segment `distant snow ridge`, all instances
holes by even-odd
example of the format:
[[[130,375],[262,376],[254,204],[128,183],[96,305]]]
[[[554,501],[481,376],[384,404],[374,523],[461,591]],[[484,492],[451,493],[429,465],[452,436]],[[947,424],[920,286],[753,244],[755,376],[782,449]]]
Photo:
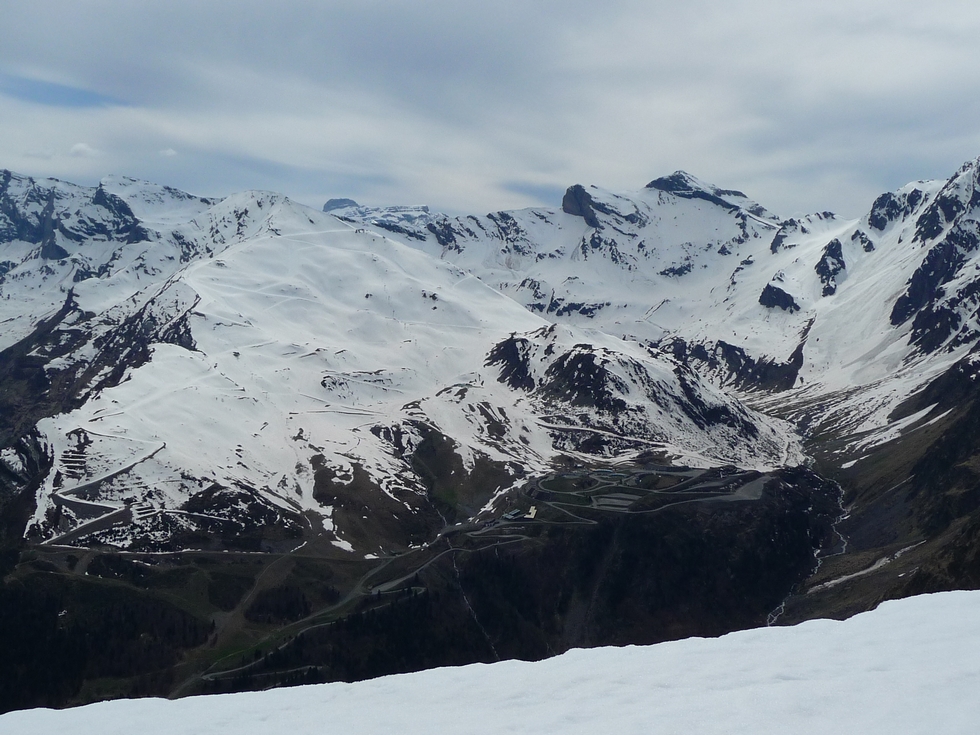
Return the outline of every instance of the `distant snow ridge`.
[[[865,735],[973,734],[980,719],[980,702],[974,691],[980,672],[980,592],[948,592],[883,603],[878,609],[843,621],[815,620],[792,627],[743,631],[712,639],[690,639],[643,647],[579,649],[537,663],[514,661],[424,671],[349,684],[327,684],[226,695],[193,697],[172,701],[157,699],[117,700],[64,710],[27,710],[0,715],[0,730],[35,734],[114,735],[138,731],[146,735],[208,732],[214,735],[248,735],[275,730],[300,734],[328,731],[350,733],[553,733],[638,732],[687,733],[861,733]]]
[[[387,552],[425,539],[410,535],[379,539],[354,538],[332,521],[338,487],[365,477],[381,492],[365,512],[388,515],[436,513],[427,506],[428,487],[413,458],[421,446],[444,440],[465,473],[493,467],[491,495],[513,486],[529,473],[545,471],[559,453],[612,459],[649,451],[695,464],[777,465],[802,459],[790,426],[747,409],[667,356],[607,334],[566,324],[559,329],[464,270],[397,241],[390,226],[380,232],[302,207],[277,194],[246,192],[215,202],[132,179],[109,179],[94,189],[6,174],[0,181],[0,231],[4,234],[0,313],[10,326],[5,343],[31,356],[35,379],[50,388],[31,408],[51,467],[37,493],[38,506],[27,533],[36,541],[72,545],[99,543],[142,549],[182,548],[229,537],[257,549],[293,548],[306,531],[321,528],[340,548]],[[393,208],[384,215],[415,227],[442,220]],[[510,352],[516,344],[528,347],[515,365]],[[528,374],[520,383],[512,379],[515,368]]]
[[[915,182],[878,198],[863,218],[846,222],[827,212],[782,220],[737,191],[720,189],[681,171],[653,181],[640,191],[619,193],[578,185],[568,188],[560,209],[538,208],[463,217],[435,216],[410,228],[402,241],[466,269],[550,321],[601,330],[675,357],[718,385],[749,395],[754,404],[805,421],[811,430],[856,437],[888,431],[891,413],[902,401],[961,359],[980,338],[980,160],[968,161],[949,181]],[[361,209],[348,214],[368,227],[386,227],[386,211]]]

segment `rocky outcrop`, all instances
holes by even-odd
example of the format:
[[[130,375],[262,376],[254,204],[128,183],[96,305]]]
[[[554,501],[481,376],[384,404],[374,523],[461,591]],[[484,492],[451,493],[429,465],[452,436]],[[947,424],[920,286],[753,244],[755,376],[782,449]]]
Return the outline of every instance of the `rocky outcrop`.
[[[823,285],[822,295],[826,297],[836,293],[838,276],[845,270],[846,266],[843,255],[841,242],[836,238],[825,246],[822,256],[815,267],[815,271]]]
[[[573,185],[567,189],[563,197],[562,204],[562,211],[568,214],[575,216],[583,217],[589,226],[595,228],[601,228],[601,225],[596,217],[593,197],[580,185]]]
[[[322,212],[330,212],[339,209],[350,207],[356,207],[360,206],[355,200],[347,198],[331,198],[323,205]]]
[[[791,295],[782,289],[769,283],[765,286],[759,297],[759,303],[766,308],[779,308],[785,311],[795,312],[800,310],[800,306]]]

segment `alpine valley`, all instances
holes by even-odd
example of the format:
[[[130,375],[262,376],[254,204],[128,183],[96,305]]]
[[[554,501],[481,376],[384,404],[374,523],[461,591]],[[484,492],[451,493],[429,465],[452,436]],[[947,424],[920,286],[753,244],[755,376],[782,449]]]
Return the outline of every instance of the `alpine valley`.
[[[278,194],[250,190],[218,201],[127,178],[108,178],[94,188],[0,172],[0,651],[0,711],[150,694],[173,696],[320,681],[348,681],[451,664],[551,656],[576,647],[661,641],[868,611],[886,599],[980,584],[980,158],[943,181],[919,181],[878,197],[860,220],[843,220],[828,211],[785,220],[743,195],[678,172],[626,193],[573,184],[558,207],[453,217],[418,207],[367,208],[344,198],[315,211]]]

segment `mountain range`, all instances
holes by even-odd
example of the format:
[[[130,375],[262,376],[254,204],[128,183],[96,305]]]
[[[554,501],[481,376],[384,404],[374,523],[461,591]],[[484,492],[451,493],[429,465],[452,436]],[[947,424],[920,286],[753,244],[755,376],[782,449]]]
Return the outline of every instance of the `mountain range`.
[[[365,207],[345,198],[316,211],[275,193],[250,191],[215,200],[120,176],[90,187],[0,172],[0,515],[5,577],[0,616],[16,632],[23,608],[49,610],[30,624],[75,639],[98,609],[85,585],[109,584],[130,616],[171,616],[182,632],[160,642],[160,662],[105,670],[90,651],[59,693],[11,691],[3,706],[88,701],[93,680],[117,679],[137,693],[185,693],[291,683],[297,670],[314,680],[355,678],[446,663],[551,655],[574,646],[653,641],[868,610],[885,598],[980,585],[980,428],[974,408],[980,364],[980,158],[943,181],[919,181],[878,197],[858,221],[823,212],[783,219],[738,191],[719,188],[680,171],[626,193],[573,184],[556,207],[451,217],[422,206]],[[385,634],[435,622],[457,632],[396,654]],[[337,659],[337,647],[352,639],[389,650],[370,664]],[[143,629],[136,625],[120,645],[134,645]]]

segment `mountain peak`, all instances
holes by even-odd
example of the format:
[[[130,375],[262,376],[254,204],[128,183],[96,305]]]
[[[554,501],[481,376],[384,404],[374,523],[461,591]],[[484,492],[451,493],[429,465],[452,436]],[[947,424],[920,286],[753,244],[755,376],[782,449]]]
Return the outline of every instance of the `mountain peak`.
[[[334,210],[350,207],[357,207],[361,206],[354,200],[349,198],[331,198],[323,205],[322,212],[330,212]]]
[[[691,193],[698,191],[719,196],[734,196],[747,198],[745,194],[736,190],[724,190],[702,181],[690,174],[682,170],[677,170],[671,175],[658,178],[647,184],[645,188],[656,189],[677,194],[682,196],[686,193]]]
[[[589,226],[595,228],[601,227],[596,217],[593,209],[594,201],[593,197],[588,193],[582,185],[577,184],[569,187],[564,194],[562,202],[562,211],[570,215],[583,217]]]
[[[751,200],[742,191],[730,189],[723,189],[707,183],[682,170],[677,170],[671,175],[658,178],[647,184],[645,188],[661,191],[686,199],[700,199],[733,211],[743,209],[759,217],[770,219],[777,219],[759,204]]]

